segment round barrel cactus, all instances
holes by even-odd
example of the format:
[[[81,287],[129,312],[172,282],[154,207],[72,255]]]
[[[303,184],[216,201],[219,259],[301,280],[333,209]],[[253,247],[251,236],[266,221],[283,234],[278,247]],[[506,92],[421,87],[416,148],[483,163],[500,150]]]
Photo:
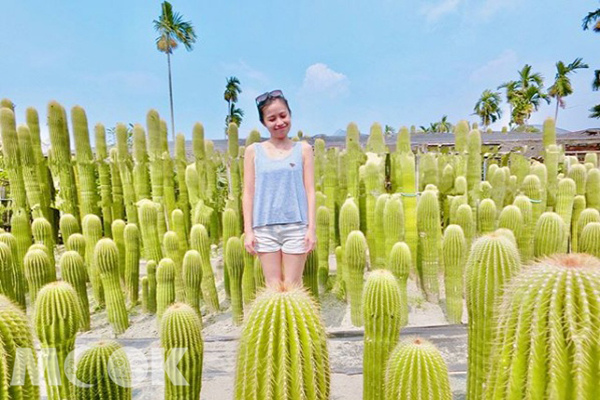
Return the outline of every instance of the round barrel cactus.
[[[38,292],[40,291],[42,287],[51,282],[56,281],[56,271],[51,262],[46,250],[44,249],[31,248],[27,253],[24,260],[24,274],[28,284],[30,299],[31,304],[35,303]]]
[[[238,400],[263,399],[268,400],[287,399],[325,400],[330,398],[330,371],[325,329],[320,319],[316,304],[305,290],[298,288],[288,288],[283,285],[277,289],[268,288],[257,297],[245,321],[239,345],[236,366],[235,391],[234,399]]]
[[[534,238],[534,256],[537,257],[548,256],[557,253],[562,253],[566,252],[566,248],[564,248],[565,240],[565,236],[568,232],[568,229],[559,214],[551,212],[545,212],[540,217],[537,223]]]

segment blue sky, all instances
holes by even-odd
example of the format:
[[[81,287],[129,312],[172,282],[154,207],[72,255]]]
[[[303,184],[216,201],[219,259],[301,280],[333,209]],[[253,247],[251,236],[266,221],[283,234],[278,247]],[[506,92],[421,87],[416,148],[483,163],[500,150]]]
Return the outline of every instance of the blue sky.
[[[566,99],[567,108],[559,111],[558,127],[574,130],[600,126],[600,121],[587,118],[591,106],[600,103],[600,93],[590,90],[594,69],[600,69],[600,34],[581,30],[581,21],[587,12],[600,7],[599,1],[529,0],[352,0],[312,0],[292,2],[264,1],[210,1],[172,0],[173,8],[193,23],[199,39],[191,53],[179,47],[172,57],[176,130],[190,137],[194,122],[203,122],[207,138],[222,139],[226,106],[222,96],[227,76],[238,76],[243,90],[238,105],[247,113],[239,131],[242,138],[255,127],[266,137],[266,130],[260,125],[253,99],[263,91],[282,88],[293,110],[293,131],[300,129],[309,134],[332,134],[354,120],[365,134],[373,122],[394,126],[427,125],[446,114],[451,122],[461,119],[477,120],[471,111],[481,92],[517,77],[517,72],[526,62],[545,77],[546,87],[552,84],[558,59],[568,63],[581,56],[591,67],[572,76],[575,93]],[[16,102],[18,122],[23,122],[25,107],[35,106],[45,122],[47,101],[56,100],[69,109],[76,104],[85,107],[90,125],[101,122],[109,127],[118,122],[144,123],[147,110],[155,107],[164,119],[169,120],[167,69],[166,56],[156,50],[152,21],[160,14],[160,1],[139,0],[86,2],[2,1],[3,16],[0,32],[3,39],[0,67],[0,95]],[[540,123],[554,112],[554,102],[533,115],[531,123]],[[502,121],[492,126],[498,129],[508,122],[508,111]]]

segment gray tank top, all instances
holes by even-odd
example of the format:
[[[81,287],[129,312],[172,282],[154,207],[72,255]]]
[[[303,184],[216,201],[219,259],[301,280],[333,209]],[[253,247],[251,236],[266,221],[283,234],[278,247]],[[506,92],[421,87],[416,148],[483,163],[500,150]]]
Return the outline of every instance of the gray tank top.
[[[308,224],[307,197],[304,185],[303,174],[302,146],[300,142],[294,142],[293,146],[288,155],[281,159],[273,159],[269,157],[261,143],[255,143],[255,190],[253,204],[253,228],[274,224],[301,223]]]

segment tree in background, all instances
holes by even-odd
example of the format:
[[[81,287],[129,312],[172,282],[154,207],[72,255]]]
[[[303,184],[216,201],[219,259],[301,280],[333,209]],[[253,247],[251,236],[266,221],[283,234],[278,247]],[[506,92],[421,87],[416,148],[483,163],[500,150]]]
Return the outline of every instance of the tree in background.
[[[527,64],[518,72],[520,78],[514,82],[511,93],[512,101],[511,122],[520,126],[520,130],[529,131],[528,122],[533,112],[538,110],[543,99],[548,103],[550,102],[550,96],[543,90],[543,76],[539,73],[532,73],[532,67]]]
[[[506,100],[509,105],[509,115],[511,116],[511,120],[509,122],[509,126],[511,129],[514,122],[512,118],[513,113],[514,105],[516,101],[517,93],[516,95],[517,89],[517,81],[510,81],[506,82],[497,87],[498,90],[505,89],[506,95]]]
[[[183,17],[179,13],[173,12],[171,4],[165,0],[161,5],[162,11],[159,19],[153,21],[154,27],[159,34],[156,40],[157,49],[167,55],[168,69],[171,120],[172,138],[175,143],[175,134],[172,87],[171,63],[170,58],[173,50],[178,47],[178,43],[183,44],[187,51],[191,51],[197,38],[192,25],[190,21],[183,21]]]
[[[555,124],[557,120],[559,106],[564,109],[565,107],[564,97],[571,95],[573,90],[570,79],[568,75],[574,72],[578,69],[588,68],[588,65],[582,62],[582,58],[576,58],[573,62],[567,65],[566,65],[561,61],[556,62],[557,72],[554,84],[549,88],[548,93],[550,97],[556,98]]]
[[[235,107],[238,100],[238,96],[242,91],[240,86],[240,82],[236,76],[227,78],[226,86],[224,94],[224,99],[228,104],[228,113],[225,120],[225,133],[228,127],[231,122],[235,123],[239,128],[243,119],[244,113],[242,109]]]
[[[386,124],[384,130],[384,135],[387,137],[391,137],[395,135],[396,133],[395,129],[391,126]]]
[[[597,9],[588,13],[586,17],[584,17],[582,26],[583,30],[587,30],[593,23],[593,27],[592,29],[596,32],[600,32],[600,9]],[[597,92],[600,88],[600,70],[594,70],[594,80],[592,83],[592,89]],[[592,113],[588,116],[591,118],[600,118],[600,104],[593,106],[589,111]]]
[[[484,131],[492,123],[496,122],[497,120],[501,118],[502,114],[500,107],[501,98],[500,93],[485,89],[481,95],[474,108],[474,114],[480,116]]]

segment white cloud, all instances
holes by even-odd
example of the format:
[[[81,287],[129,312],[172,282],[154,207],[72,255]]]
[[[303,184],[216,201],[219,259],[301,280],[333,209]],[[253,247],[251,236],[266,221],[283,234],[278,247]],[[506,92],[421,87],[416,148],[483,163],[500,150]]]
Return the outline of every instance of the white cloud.
[[[471,82],[498,82],[498,85],[502,83],[502,76],[515,75],[518,68],[517,59],[517,55],[515,51],[511,49],[506,50],[497,57],[472,72],[469,78]]]
[[[268,83],[269,79],[264,73],[248,65],[244,60],[240,60],[234,63],[223,63],[222,65],[224,69],[234,75],[242,78],[246,77],[263,83]]]
[[[333,70],[323,63],[317,63],[308,67],[305,73],[303,84],[300,90],[301,95],[309,95],[314,94],[323,95],[334,98],[346,95],[349,93],[349,80],[347,76],[342,73]]]
[[[514,0],[486,0],[480,6],[475,8],[475,12],[476,16],[487,20],[498,12],[504,9],[509,9],[514,8],[518,3]]]
[[[426,5],[421,9],[421,13],[425,15],[428,23],[434,23],[438,21],[443,17],[448,14],[456,12],[458,7],[462,0],[443,0],[435,4],[430,4]]]

